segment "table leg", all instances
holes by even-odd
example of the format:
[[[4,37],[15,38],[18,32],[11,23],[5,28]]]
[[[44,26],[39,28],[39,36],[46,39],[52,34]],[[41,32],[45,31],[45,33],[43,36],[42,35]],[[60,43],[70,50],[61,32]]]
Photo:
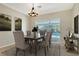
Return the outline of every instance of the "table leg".
[[[35,56],[37,56],[37,40],[35,40]]]

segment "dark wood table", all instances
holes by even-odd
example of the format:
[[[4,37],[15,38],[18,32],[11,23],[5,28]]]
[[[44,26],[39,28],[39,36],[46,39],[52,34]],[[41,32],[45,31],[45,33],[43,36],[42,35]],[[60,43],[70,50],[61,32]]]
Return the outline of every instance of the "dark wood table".
[[[28,41],[26,40],[31,41],[35,40],[33,41],[35,41],[34,45],[35,43],[35,55],[37,55],[37,47],[38,45],[37,44],[38,40],[43,39],[44,41],[44,36],[38,36],[38,35],[35,37],[32,35],[28,36],[25,36],[25,40]]]

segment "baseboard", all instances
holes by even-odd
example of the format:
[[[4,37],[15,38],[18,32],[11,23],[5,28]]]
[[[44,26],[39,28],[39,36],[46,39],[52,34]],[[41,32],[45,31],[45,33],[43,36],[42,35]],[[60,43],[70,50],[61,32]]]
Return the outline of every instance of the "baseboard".
[[[14,45],[15,43],[13,41],[13,43],[2,46],[0,46],[0,49],[3,48]]]

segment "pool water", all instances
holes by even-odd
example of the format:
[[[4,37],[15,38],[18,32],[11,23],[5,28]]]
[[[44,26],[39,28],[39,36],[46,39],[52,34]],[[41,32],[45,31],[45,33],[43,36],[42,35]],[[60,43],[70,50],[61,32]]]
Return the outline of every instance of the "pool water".
[[[52,35],[52,41],[54,42],[58,42],[60,39],[60,32],[53,32]]]

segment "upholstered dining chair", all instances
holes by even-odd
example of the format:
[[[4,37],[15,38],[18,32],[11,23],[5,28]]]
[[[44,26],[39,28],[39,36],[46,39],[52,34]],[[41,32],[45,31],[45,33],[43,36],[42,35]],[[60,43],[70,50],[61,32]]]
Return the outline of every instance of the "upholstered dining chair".
[[[16,51],[16,56],[18,52],[19,51],[23,51],[24,53],[25,56],[25,51],[27,47],[28,49],[29,45],[27,45],[25,41],[23,32],[21,31],[15,31],[14,33],[13,31],[15,41]]]
[[[51,46],[51,42],[52,32],[50,31],[46,33],[48,34],[45,36],[46,43],[47,41],[49,48]]]
[[[39,30],[40,35],[45,35],[46,31],[47,30]]]
[[[49,47],[49,41],[51,38],[51,32],[47,32],[46,36],[45,37],[43,42],[39,44],[43,49],[44,47],[45,57],[47,55],[47,51]]]
[[[46,30],[40,30],[38,31],[39,35],[40,36],[44,36],[45,38]],[[42,42],[43,40],[44,39],[40,39],[39,41],[38,39],[38,42]]]
[[[27,32],[26,30],[27,36],[29,36],[31,35],[31,31],[29,29]]]

